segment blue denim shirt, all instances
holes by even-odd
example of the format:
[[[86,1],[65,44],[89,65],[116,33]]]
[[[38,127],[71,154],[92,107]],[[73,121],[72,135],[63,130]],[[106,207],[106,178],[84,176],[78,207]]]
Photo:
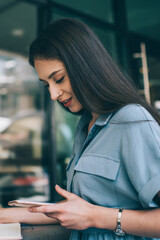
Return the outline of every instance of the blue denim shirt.
[[[104,114],[100,115],[87,136],[87,129],[90,118],[89,114],[84,114],[80,120],[77,129],[71,160],[67,167],[67,189],[93,204],[112,208],[139,209],[158,207],[153,200],[154,197],[160,189],[160,127],[147,110],[140,105],[130,104],[111,114]],[[103,229],[97,229],[92,228],[82,231],[73,231],[70,239],[87,239],[91,240],[98,239],[120,239],[113,232]],[[123,239],[150,239],[130,235],[126,235]]]

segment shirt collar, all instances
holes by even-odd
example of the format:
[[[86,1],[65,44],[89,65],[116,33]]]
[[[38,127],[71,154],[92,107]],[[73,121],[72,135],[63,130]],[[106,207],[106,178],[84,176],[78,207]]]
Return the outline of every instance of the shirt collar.
[[[107,113],[105,114],[100,114],[95,123],[95,125],[101,126],[105,126],[109,121],[113,114],[114,113]],[[81,118],[79,123],[79,127],[82,128],[91,120],[92,116],[90,112],[86,110],[85,109],[84,113]]]
[[[106,114],[100,114],[95,123],[96,125],[101,126],[105,126],[109,121],[113,114],[114,113],[108,113]]]

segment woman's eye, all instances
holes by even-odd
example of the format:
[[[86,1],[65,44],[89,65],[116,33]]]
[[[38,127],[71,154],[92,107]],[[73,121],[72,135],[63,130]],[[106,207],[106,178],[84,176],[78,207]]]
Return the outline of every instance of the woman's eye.
[[[63,75],[63,77],[56,81],[56,83],[61,83],[63,81],[64,77]]]
[[[49,87],[49,84],[44,84],[44,87],[47,88]]]
[[[49,86],[50,85],[46,82],[40,81],[40,87],[44,88],[48,88]]]

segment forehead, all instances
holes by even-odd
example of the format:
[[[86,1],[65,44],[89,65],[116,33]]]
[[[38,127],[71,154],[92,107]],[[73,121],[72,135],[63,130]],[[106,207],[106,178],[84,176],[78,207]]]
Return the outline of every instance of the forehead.
[[[60,69],[65,70],[65,67],[62,61],[56,60],[51,60],[37,59],[36,61],[35,59],[34,65],[36,70],[38,74],[41,74],[45,76],[45,74],[50,74],[50,73],[55,71],[59,71]]]

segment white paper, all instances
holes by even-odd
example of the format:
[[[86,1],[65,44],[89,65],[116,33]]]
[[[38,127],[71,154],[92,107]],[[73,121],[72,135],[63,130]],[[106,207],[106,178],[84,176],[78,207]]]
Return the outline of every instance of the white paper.
[[[22,239],[21,230],[21,228],[20,223],[7,223],[3,224],[0,224],[0,239],[7,240],[13,239],[15,240]]]

